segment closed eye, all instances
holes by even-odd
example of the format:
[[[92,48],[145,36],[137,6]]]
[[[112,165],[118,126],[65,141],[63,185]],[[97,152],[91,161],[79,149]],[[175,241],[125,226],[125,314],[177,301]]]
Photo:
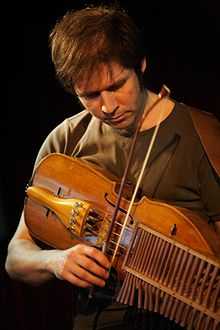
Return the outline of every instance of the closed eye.
[[[122,86],[123,88],[123,86],[127,80],[128,79],[124,79],[122,80],[121,80],[116,83],[112,85],[107,88],[108,91],[113,92],[119,90]]]
[[[104,90],[111,92],[115,92],[124,86],[128,79],[130,75],[127,75],[127,76],[117,81],[111,85],[105,88],[107,89]],[[77,96],[84,99],[85,100],[93,100],[99,97],[100,97],[101,91],[94,91],[92,92],[77,94]]]
[[[80,96],[86,100],[92,100],[98,98],[100,96],[100,92],[94,92],[92,93],[85,94],[82,96]]]

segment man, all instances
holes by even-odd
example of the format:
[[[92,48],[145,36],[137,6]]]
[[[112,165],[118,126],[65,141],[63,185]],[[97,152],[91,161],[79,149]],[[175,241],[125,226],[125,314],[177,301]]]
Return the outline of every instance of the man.
[[[102,167],[120,178],[123,174],[132,137],[139,121],[144,117],[137,140],[132,164],[129,173],[129,180],[135,184],[155,126],[160,120],[160,128],[141,187],[143,195],[169,203],[173,205],[188,208],[201,214],[217,230],[217,221],[220,217],[220,204],[218,198],[220,194],[219,177],[216,170],[216,162],[210,163],[209,154],[205,152],[193,123],[189,109],[168,98],[162,100],[149,112],[150,107],[157,100],[158,96],[145,88],[145,73],[149,69],[140,32],[124,11],[113,8],[101,7],[93,7],[67,13],[56,25],[50,35],[52,59],[59,79],[67,91],[77,95],[85,110],[78,114],[65,120],[49,134],[38,154],[35,166],[49,153],[58,152],[84,159],[91,163]],[[9,245],[6,269],[13,278],[37,285],[56,277],[69,282],[77,287],[86,288],[93,286],[103,287],[109,275],[110,262],[104,254],[96,248],[82,244],[78,244],[66,250],[43,250],[35,244],[27,228],[22,214],[18,228]],[[154,323],[154,329],[160,329],[153,316],[150,321]],[[163,320],[163,328],[166,329],[171,322]],[[113,328],[109,320],[109,330]],[[86,327],[78,325],[78,329]]]

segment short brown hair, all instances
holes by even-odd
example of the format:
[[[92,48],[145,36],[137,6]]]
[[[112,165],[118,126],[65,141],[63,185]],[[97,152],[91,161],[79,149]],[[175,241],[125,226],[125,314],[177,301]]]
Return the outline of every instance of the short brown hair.
[[[144,56],[144,48],[140,31],[133,21],[124,10],[116,6],[99,6],[97,7],[87,7],[83,9],[67,12],[56,24],[50,35],[51,56],[54,64],[57,76],[67,91],[73,92],[74,84],[82,78],[89,76],[96,65],[109,62],[114,61],[126,68],[133,68],[138,71]]]

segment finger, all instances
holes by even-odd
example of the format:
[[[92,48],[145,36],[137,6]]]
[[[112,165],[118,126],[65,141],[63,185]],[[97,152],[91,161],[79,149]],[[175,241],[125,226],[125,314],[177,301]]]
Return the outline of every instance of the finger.
[[[79,278],[75,275],[69,272],[64,275],[64,279],[75,286],[83,288],[87,288],[91,287],[91,284]]]
[[[89,271],[80,266],[76,264],[72,264],[71,267],[71,269],[66,269],[64,270],[62,275],[65,279],[69,280],[73,279],[74,281],[73,285],[74,283],[76,286],[80,281],[80,286],[83,285],[90,286],[94,285],[102,287],[106,286],[105,285],[105,280],[101,279],[100,277],[93,274]]]
[[[110,263],[106,256],[105,256],[103,252],[102,252],[96,248],[84,245],[84,253],[88,256],[93,259],[97,262],[103,267],[107,269],[111,268],[110,267]]]
[[[90,273],[100,278],[105,280],[109,277],[109,273],[106,269],[101,266],[95,261],[89,257],[85,256],[86,255],[83,255],[79,256],[71,263],[67,265],[73,269],[74,265],[78,265],[79,266]]]

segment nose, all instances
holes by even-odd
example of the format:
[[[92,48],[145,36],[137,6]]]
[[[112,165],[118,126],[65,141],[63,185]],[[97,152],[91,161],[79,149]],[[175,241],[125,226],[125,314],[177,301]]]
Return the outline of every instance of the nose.
[[[114,93],[110,91],[102,91],[101,96],[102,94],[102,99],[103,103],[101,107],[101,111],[105,113],[113,113],[118,106]]]

